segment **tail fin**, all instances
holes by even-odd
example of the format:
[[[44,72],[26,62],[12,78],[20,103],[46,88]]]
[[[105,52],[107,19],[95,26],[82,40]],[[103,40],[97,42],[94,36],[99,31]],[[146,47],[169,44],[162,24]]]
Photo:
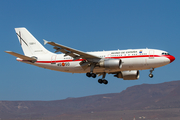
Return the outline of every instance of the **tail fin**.
[[[52,53],[50,52],[42,46],[36,38],[25,28],[15,28],[16,33],[18,37],[20,43],[24,53],[26,56],[30,56],[42,54],[45,54]]]

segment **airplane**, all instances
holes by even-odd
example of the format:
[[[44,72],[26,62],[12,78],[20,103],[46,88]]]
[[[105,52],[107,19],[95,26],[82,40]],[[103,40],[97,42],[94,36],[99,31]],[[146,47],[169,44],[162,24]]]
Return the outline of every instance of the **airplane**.
[[[121,78],[124,80],[135,80],[139,79],[140,74],[139,70],[145,70],[150,69],[149,77],[152,78],[153,76],[152,72],[153,72],[155,68],[161,67],[166,65],[174,61],[175,57],[171,55],[167,52],[162,50],[152,49],[134,49],[120,50],[106,51],[88,52],[84,52],[53,42],[44,40],[44,45],[47,44],[52,45],[55,50],[55,53],[49,51],[44,47],[42,45],[26,28],[22,27],[20,28],[15,28],[16,33],[22,48],[24,55],[20,54],[10,51],[4,51],[16,57],[17,57],[17,61],[37,66],[43,68],[58,71],[72,73],[86,73],[86,76],[89,77],[96,78],[98,74],[98,76],[103,76],[97,81],[101,84],[108,84],[108,82],[105,78],[106,74],[113,74],[114,77]],[[61,52],[61,54],[56,54],[57,52]]]

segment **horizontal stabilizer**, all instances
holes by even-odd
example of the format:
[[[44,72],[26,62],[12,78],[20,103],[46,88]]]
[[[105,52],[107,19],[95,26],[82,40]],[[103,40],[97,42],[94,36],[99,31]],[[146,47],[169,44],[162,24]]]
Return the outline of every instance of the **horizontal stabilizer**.
[[[19,54],[11,51],[4,51],[7,53],[19,58],[24,60],[33,61],[37,61],[35,60],[37,59],[33,58]]]

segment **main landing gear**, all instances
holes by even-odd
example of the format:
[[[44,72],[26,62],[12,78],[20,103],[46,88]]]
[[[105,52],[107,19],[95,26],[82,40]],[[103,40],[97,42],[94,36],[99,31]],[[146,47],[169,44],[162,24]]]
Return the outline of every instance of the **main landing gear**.
[[[90,72],[87,72],[86,75],[87,77],[91,77],[96,78],[96,74],[94,73],[93,72],[94,67],[95,69],[96,64],[94,63],[95,64],[91,64],[90,68]],[[103,84],[108,84],[108,82],[109,81],[105,80],[106,73],[105,72],[99,75],[102,75],[102,79],[99,79],[98,81],[100,84],[105,83]]]
[[[152,72],[154,71],[154,68],[151,68],[150,71],[149,77],[152,78],[153,76]]]
[[[100,78],[98,81],[100,84],[105,83],[103,84],[108,84],[108,81],[104,79],[106,75],[106,73],[104,72],[101,80]]]
[[[88,77],[91,77],[96,78],[96,74],[95,73],[91,73],[90,72],[86,73],[87,78]]]
[[[94,67],[95,69],[95,64],[92,64],[90,68],[90,72],[86,73],[87,78],[88,77],[91,77],[96,78],[96,74],[94,73],[93,72]]]
[[[98,81],[100,84],[105,83],[103,84],[108,84],[108,81],[104,79],[106,75],[106,73],[103,73],[103,75],[102,79],[99,79]],[[96,74],[91,72],[90,72],[86,73],[87,78],[88,77],[91,77],[96,78]]]

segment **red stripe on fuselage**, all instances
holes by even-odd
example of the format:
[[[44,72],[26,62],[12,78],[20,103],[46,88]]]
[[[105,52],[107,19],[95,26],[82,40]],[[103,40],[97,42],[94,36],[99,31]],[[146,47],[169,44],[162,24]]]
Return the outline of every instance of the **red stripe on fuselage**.
[[[111,59],[117,59],[130,58],[137,58],[150,57],[167,57],[168,59],[167,55],[139,55],[135,56],[124,56],[110,57],[106,57],[107,60],[108,58]],[[64,62],[69,62],[82,61],[86,59],[82,59],[74,60],[70,59],[68,60],[63,60],[49,61],[36,61],[36,63],[50,63],[57,62],[55,63]]]

